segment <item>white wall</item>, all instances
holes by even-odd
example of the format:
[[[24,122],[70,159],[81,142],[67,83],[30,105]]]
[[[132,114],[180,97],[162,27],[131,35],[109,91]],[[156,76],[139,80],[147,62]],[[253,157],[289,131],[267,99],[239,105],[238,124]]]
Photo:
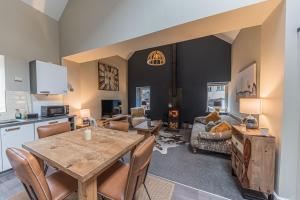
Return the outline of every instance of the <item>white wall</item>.
[[[61,18],[60,23],[61,51],[61,55],[65,56],[123,41],[166,29],[174,26],[192,21],[225,12],[263,1],[255,0],[246,0],[242,1],[230,0],[225,1],[213,0],[208,0],[204,1],[194,0],[185,1],[179,0],[156,0],[152,1],[144,0],[90,0],[71,0],[68,4]]]
[[[260,83],[260,79],[261,53],[261,46],[260,48],[261,40],[261,26],[253,27],[242,29],[233,43],[232,46],[231,63],[232,61],[231,76],[231,81],[229,85],[228,93],[229,111],[233,114],[240,116],[239,108],[239,104],[236,99],[236,84],[237,76],[240,71],[254,62],[258,63],[257,64],[257,86],[258,90],[257,93],[259,94]]]
[[[300,123],[299,90],[300,86],[299,82],[300,76],[300,70],[298,54],[298,43],[297,28],[300,27],[300,14],[299,10],[300,6],[300,1],[296,0],[286,0],[285,32],[285,62],[284,85],[284,94],[283,125],[282,129],[281,154],[281,163],[282,163],[280,171],[280,183],[279,194],[284,197],[294,200],[295,199],[300,199],[300,193],[297,198],[297,183],[299,189],[299,179],[297,179],[297,173],[299,169],[297,166],[299,158],[299,152],[300,140],[299,136],[300,132],[299,121]]]
[[[299,120],[296,116],[300,114],[295,111],[295,107],[289,107],[298,99],[294,97],[289,97],[290,104],[284,104],[284,97],[286,93],[288,82],[285,77],[290,69],[285,61],[285,49],[284,45],[285,39],[285,5],[281,3],[264,22],[260,27],[254,27],[245,29],[240,32],[232,47],[232,74],[230,105],[230,112],[238,113],[238,105],[235,101],[235,95],[231,93],[235,85],[236,76],[238,71],[247,64],[257,60],[258,66],[258,87],[260,96],[263,100],[263,113],[260,117],[260,126],[269,128],[271,134],[275,136],[277,140],[276,163],[276,172],[275,189],[277,194],[283,197],[291,199],[295,199],[295,192],[297,164],[297,153],[298,133],[295,125],[299,126]],[[289,87],[294,87],[292,91],[297,91],[295,84]],[[295,131],[291,132],[290,125]],[[288,130],[283,127],[288,126]]]
[[[276,192],[281,195],[282,188],[286,187],[281,180],[285,164],[281,158],[285,147],[283,147],[282,142],[284,138],[288,137],[282,129],[284,116],[283,110],[284,82],[285,67],[284,60],[284,49],[285,7],[282,3],[266,20],[262,25],[261,32],[261,72],[260,95],[263,100],[263,113],[260,117],[260,122],[264,127],[268,127],[272,135],[276,137],[277,144],[276,159],[277,166],[276,169]]]
[[[98,90],[98,61],[92,61],[80,64],[69,61],[64,61],[68,68],[68,80],[74,89],[74,92],[70,92],[66,95],[64,99],[64,103],[70,105],[71,112],[74,114],[79,114],[79,110],[87,108],[90,109],[92,116],[97,119],[101,118],[101,99],[120,99],[122,102],[122,113],[126,114],[128,110],[128,98],[127,69],[128,65],[127,61],[118,56],[113,56],[105,59],[101,59],[101,62],[117,67],[119,70],[119,91],[108,91]]]
[[[0,25],[1,29],[0,34],[0,54],[7,55],[18,58],[24,59],[28,61],[36,59],[58,63],[60,63],[59,54],[59,37],[58,22],[18,0],[0,0]]]
[[[63,60],[63,63],[66,67],[67,65],[68,75],[68,83],[69,87],[73,88],[73,91],[68,91],[67,95],[64,96],[64,104],[65,104],[69,105],[70,113],[73,114],[78,115],[80,114],[79,111],[81,108],[81,96],[80,75],[80,64],[78,63],[73,62],[65,60]]]
[[[14,118],[16,107],[27,112],[32,112],[29,81],[29,66],[28,62],[35,59],[52,62],[59,64],[60,62],[58,22],[18,0],[0,0],[0,55],[5,55],[5,72],[7,113],[0,113],[0,119],[5,119]],[[22,82],[13,81],[15,76],[22,78]],[[43,98],[42,103],[46,101],[49,102],[49,98]]]

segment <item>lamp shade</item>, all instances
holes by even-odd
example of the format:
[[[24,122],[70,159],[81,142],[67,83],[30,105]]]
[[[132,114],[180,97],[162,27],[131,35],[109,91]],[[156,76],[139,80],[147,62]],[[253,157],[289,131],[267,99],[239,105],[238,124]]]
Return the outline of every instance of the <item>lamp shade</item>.
[[[82,118],[90,118],[91,114],[90,116],[90,110],[88,109],[82,109],[81,111],[80,109],[80,114]]]
[[[166,63],[166,59],[163,53],[163,52],[156,50],[154,51],[152,51],[148,56],[147,60],[147,64],[151,65],[152,66],[160,66],[165,64]]]
[[[240,112],[246,114],[261,114],[262,110],[261,105],[262,107],[262,104],[261,99],[253,98],[241,98],[240,101]]]

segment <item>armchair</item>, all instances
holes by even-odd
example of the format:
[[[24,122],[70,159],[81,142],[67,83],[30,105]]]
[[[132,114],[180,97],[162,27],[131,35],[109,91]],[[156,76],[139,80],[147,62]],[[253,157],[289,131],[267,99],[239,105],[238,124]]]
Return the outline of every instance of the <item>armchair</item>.
[[[145,121],[146,121],[145,110],[143,107],[135,107],[130,109],[131,113],[131,115],[129,119],[130,125],[133,127]]]

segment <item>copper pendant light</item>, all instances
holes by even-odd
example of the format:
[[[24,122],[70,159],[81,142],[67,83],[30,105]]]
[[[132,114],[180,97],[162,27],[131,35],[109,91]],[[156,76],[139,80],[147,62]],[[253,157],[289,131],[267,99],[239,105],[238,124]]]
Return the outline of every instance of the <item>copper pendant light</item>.
[[[156,51],[152,51],[148,56],[147,60],[147,64],[151,65],[152,66],[161,66],[165,64],[166,63],[166,59],[163,53],[164,52],[162,52],[158,50],[154,50]]]

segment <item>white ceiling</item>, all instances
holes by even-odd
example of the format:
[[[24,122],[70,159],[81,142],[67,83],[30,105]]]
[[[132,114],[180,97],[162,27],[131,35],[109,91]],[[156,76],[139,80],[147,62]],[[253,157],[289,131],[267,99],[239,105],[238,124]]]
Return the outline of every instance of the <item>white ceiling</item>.
[[[54,19],[58,21],[59,21],[60,18],[68,2],[68,0],[20,0],[23,2],[36,9]]]

